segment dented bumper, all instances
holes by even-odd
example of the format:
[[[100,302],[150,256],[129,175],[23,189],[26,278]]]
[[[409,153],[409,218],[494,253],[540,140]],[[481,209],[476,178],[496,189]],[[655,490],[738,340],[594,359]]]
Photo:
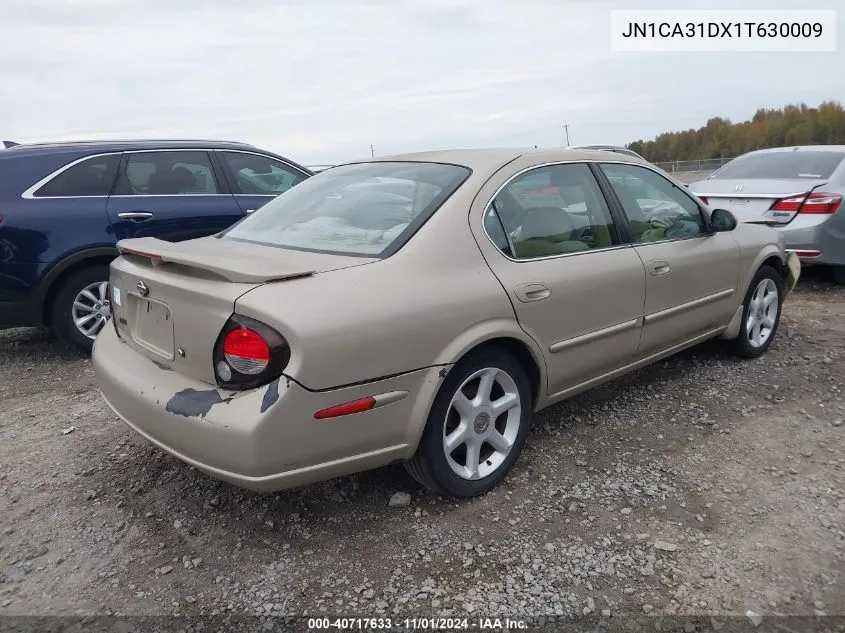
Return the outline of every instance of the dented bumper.
[[[795,252],[789,252],[787,257],[786,270],[786,279],[785,294],[790,294],[796,285],[801,273],[801,264],[799,258]]]
[[[414,409],[424,410],[429,390],[422,387],[435,381],[436,370],[427,369],[364,385],[318,392],[311,391],[284,377],[266,386],[243,392],[230,392],[170,371],[141,355],[120,340],[112,328],[105,328],[96,340],[93,353],[95,371],[105,401],[128,426],[155,445],[212,476],[253,490],[277,490],[377,467],[412,454],[421,429]],[[318,421],[314,416],[317,411],[359,398],[391,393],[390,404],[366,412]]]

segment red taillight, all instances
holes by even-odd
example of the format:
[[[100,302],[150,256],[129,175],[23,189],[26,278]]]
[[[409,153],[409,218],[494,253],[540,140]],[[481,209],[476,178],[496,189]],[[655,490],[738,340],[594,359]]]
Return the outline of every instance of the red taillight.
[[[247,328],[239,328],[233,330],[226,335],[223,344],[223,353],[226,360],[232,368],[243,374],[252,375],[258,374],[265,369],[270,359],[270,348],[266,341],[256,332]]]
[[[804,204],[800,209],[800,213],[823,214],[832,214],[836,212],[842,201],[842,196],[838,194],[821,192],[813,192],[808,197]]]
[[[781,199],[776,201],[770,208],[770,210],[774,211],[797,212],[806,199],[806,194],[802,194],[800,195]]]
[[[215,344],[213,355],[214,372],[219,386],[227,389],[240,390],[253,389],[280,378],[290,359],[290,347],[282,335],[273,328],[256,319],[237,314],[233,314],[224,326]]]
[[[338,405],[319,411],[314,414],[315,419],[323,419],[348,415],[363,412],[371,409],[376,405],[376,401],[372,396],[363,398]]]
[[[842,201],[842,195],[823,192],[814,192],[809,194],[803,194],[778,200],[771,206],[770,210],[775,211],[796,212],[812,214],[830,214],[835,213]]]

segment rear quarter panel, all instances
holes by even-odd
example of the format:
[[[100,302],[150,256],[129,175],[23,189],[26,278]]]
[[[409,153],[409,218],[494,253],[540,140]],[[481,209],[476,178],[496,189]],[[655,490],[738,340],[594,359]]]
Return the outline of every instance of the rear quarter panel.
[[[740,249],[741,264],[738,294],[740,301],[744,300],[745,294],[754,276],[761,266],[767,259],[775,257],[780,261],[781,265],[786,263],[786,258],[784,237],[779,231],[764,225],[746,224],[742,223],[731,233]]]
[[[325,389],[373,379],[440,364],[450,365],[478,343],[500,336],[514,336],[533,348],[534,358],[542,358],[534,343],[519,327],[508,297],[486,264],[468,228],[468,202],[457,194],[445,204],[401,250],[385,260],[321,274],[312,277],[266,284],[237,299],[237,312],[259,319],[277,328],[289,341],[293,352],[286,373],[309,389]]]

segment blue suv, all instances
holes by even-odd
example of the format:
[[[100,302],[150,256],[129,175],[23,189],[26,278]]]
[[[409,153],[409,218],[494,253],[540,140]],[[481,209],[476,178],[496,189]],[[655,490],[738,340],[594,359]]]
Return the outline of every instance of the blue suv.
[[[313,175],[310,170],[285,158],[242,143],[197,141],[111,141],[18,145],[6,143],[8,149],[0,150],[0,328],[48,325],[68,344],[88,351],[110,315],[107,292],[108,264],[117,255],[116,242],[125,238],[151,236],[174,242],[218,233],[274,197]]]

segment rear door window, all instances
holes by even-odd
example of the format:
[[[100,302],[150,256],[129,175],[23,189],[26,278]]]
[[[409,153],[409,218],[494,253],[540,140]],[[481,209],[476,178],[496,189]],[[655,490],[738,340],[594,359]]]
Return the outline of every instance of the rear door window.
[[[226,177],[234,181],[231,182],[233,193],[249,195],[267,195],[274,196],[284,192],[306,179],[307,175],[279,161],[260,155],[241,152],[218,151],[217,153],[229,170]]]
[[[36,191],[33,197],[75,197],[108,196],[111,191],[120,158],[120,154],[109,154],[91,157],[74,164],[60,172]]]
[[[164,151],[160,152],[139,152],[127,154],[124,168],[119,177],[115,193],[121,195],[211,195],[218,194],[219,190],[208,154],[203,151]]]
[[[541,167],[530,170],[516,177],[503,188],[492,202],[484,217],[485,230],[495,245],[507,256],[516,259],[533,259],[611,247],[619,242],[615,224],[597,182],[586,164],[576,163]]]
[[[712,175],[709,179],[828,179],[845,158],[845,153],[838,152],[794,150],[796,151],[770,152],[741,156],[733,160]]]

